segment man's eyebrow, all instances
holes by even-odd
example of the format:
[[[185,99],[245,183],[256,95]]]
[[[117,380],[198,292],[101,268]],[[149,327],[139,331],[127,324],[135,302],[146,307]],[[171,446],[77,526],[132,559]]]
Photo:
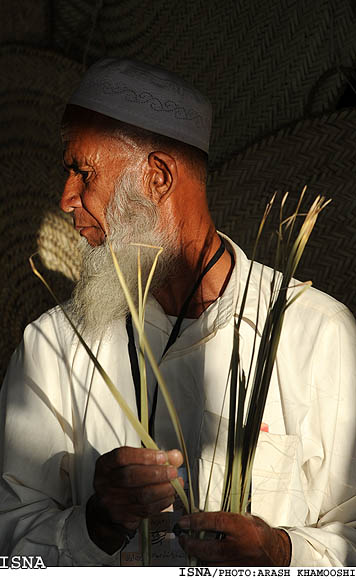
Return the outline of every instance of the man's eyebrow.
[[[76,172],[79,168],[79,166],[76,160],[73,159],[71,164],[67,163],[65,159],[65,150],[62,155],[62,160],[63,166],[67,169],[72,169]]]

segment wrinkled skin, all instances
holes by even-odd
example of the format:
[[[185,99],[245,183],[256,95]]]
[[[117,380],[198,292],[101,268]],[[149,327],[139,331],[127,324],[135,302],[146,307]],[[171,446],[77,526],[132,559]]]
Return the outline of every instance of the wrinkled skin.
[[[180,452],[176,450],[164,452],[141,448],[121,447],[99,457],[96,464],[94,479],[95,494],[91,497],[87,505],[87,524],[89,535],[94,542],[102,549],[110,554],[118,550],[124,542],[126,529],[129,533],[136,530],[143,518],[158,514],[173,503],[175,496],[175,491],[170,481],[178,476],[177,468],[182,464],[183,459]]]
[[[155,291],[155,297],[167,314],[177,316],[197,277],[197,272],[203,269],[220,245],[220,240],[210,214],[207,202],[205,188],[183,161],[166,151],[151,151],[142,163],[142,194],[156,205],[159,213],[159,227],[164,231],[175,231],[179,249],[174,278]],[[62,133],[64,148],[63,162],[68,174],[60,205],[64,212],[72,214],[75,228],[94,247],[102,244],[108,232],[106,211],[114,192],[114,185],[134,155],[132,148],[127,144],[108,136],[105,132],[110,124],[110,118],[84,110],[76,119],[66,124]],[[231,256],[226,250],[220,260],[205,277],[196,296],[191,301],[186,316],[190,318],[198,318],[203,311],[222,294],[232,270]]]
[[[176,495],[170,481],[178,476],[177,468],[182,464],[182,454],[176,450],[165,452],[137,448],[121,447],[103,455],[97,460],[94,479],[95,494],[90,498],[87,507],[87,525],[90,538],[102,549],[111,555],[124,545],[126,532],[135,532],[143,518],[158,514],[173,503]],[[221,512],[200,512],[182,518],[179,522],[181,529],[187,532],[191,530],[194,535],[182,534],[179,539],[181,546],[188,554],[196,557],[201,564],[220,566],[289,566],[291,554],[289,537],[284,530],[272,528],[259,518],[249,515],[245,516]],[[217,531],[225,535],[222,540],[214,538]],[[204,539],[197,537],[201,531],[207,532]]]
[[[70,126],[63,135],[64,147],[63,162],[68,175],[62,195],[60,206],[63,211],[73,215],[74,226],[81,236],[85,237],[91,246],[97,246],[103,243],[107,232],[106,215],[106,210],[112,196],[115,180],[126,166],[127,153],[121,145],[108,136],[102,135],[99,128],[90,126],[86,127],[80,126]]]
[[[283,530],[272,528],[260,518],[249,515],[243,515],[220,512],[200,512],[181,518],[178,525],[185,531],[192,530],[193,534],[181,534],[179,538],[180,544],[186,553],[197,558],[200,563],[210,566],[285,566],[290,565],[291,551],[289,535]],[[218,539],[214,536],[217,531],[224,534],[223,539]],[[205,538],[197,537],[201,531],[206,531]]]

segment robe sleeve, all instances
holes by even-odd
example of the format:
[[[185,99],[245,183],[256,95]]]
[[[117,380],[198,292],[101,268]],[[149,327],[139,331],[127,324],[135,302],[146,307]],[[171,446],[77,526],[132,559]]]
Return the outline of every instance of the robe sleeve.
[[[310,391],[309,411],[306,415],[302,428],[303,445],[309,448],[307,461],[301,466],[301,477],[304,484],[304,492],[309,511],[308,515],[309,521],[317,523],[304,527],[287,528],[292,541],[292,557],[291,566],[356,566],[356,371],[356,322],[346,307],[333,316],[329,317],[320,330],[314,351]]]
[[[0,554],[9,556],[20,555],[41,556],[46,566],[120,566],[120,551],[110,556],[98,548],[88,537],[85,519],[85,506],[73,505],[73,440],[75,436],[71,422],[70,391],[68,385],[61,385],[59,365],[64,363],[64,354],[61,350],[56,328],[49,315],[44,315],[41,322],[29,325],[25,331],[23,341],[12,357],[1,392],[0,407],[0,422],[1,436],[0,459],[2,475],[0,485]]]

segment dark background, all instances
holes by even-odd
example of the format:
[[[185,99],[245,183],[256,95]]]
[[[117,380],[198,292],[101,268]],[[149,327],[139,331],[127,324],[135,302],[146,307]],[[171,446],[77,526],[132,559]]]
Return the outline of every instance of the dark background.
[[[211,98],[215,111],[211,148],[208,194],[210,206],[218,227],[231,236],[250,255],[256,230],[266,202],[275,191],[290,191],[291,209],[303,186],[308,185],[307,206],[318,192],[333,198],[333,203],[320,218],[298,273],[299,279],[312,279],[314,285],[336,297],[356,312],[356,281],[355,260],[356,238],[356,96],[356,24],[355,3],[351,1],[301,0],[252,0],[248,2],[201,0],[163,1],[119,0],[1,0],[0,5],[0,80],[1,254],[0,316],[2,321],[0,344],[0,375],[4,372],[10,355],[21,337],[25,325],[54,303],[29,270],[28,256],[39,250],[42,270],[62,300],[68,297],[79,270],[79,259],[75,247],[76,236],[68,220],[57,209],[63,180],[59,124],[64,105],[88,64],[103,56],[131,57],[165,66],[186,78]],[[273,252],[267,242],[260,249],[260,260],[271,264]]]

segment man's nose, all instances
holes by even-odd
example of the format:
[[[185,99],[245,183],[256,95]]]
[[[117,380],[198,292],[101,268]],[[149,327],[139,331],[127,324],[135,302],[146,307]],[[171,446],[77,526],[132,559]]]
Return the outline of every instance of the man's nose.
[[[82,189],[75,176],[69,176],[66,181],[62,195],[60,203],[60,207],[64,212],[68,213],[72,212],[75,208],[82,207],[81,193],[81,189]]]

